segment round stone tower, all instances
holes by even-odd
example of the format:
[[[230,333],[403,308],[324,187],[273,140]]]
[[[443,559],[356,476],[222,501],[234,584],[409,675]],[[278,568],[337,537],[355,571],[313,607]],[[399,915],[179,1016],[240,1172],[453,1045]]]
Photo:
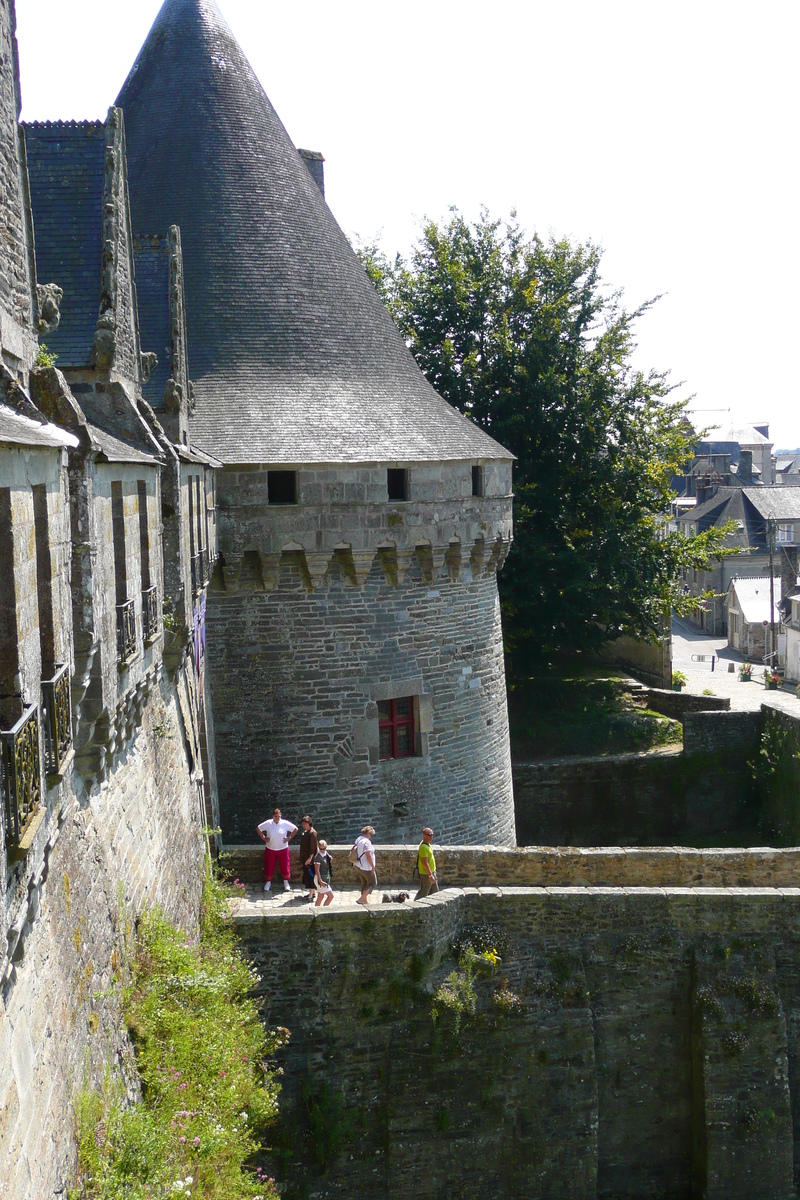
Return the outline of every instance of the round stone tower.
[[[213,0],[166,0],[117,102],[125,111],[133,232],[146,234],[181,226],[193,395],[191,442],[224,461],[216,503],[221,556],[213,576],[206,621],[223,834],[226,841],[253,841],[255,824],[278,802],[292,816],[309,810],[328,841],[347,841],[369,820],[384,843],[416,837],[421,824],[433,825],[437,841],[514,844],[514,818],[501,626],[496,578],[511,541],[511,455],[435,393],[419,370],[323,198],[321,156],[296,150]]]

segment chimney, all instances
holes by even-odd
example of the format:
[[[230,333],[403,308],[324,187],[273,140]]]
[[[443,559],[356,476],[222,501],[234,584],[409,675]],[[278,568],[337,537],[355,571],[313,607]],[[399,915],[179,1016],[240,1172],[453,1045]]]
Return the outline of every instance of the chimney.
[[[780,550],[780,562],[781,594],[782,600],[786,599],[790,593],[797,587],[798,565],[798,556],[797,547],[793,545],[781,545]]]
[[[318,187],[323,197],[325,196],[324,177],[324,156],[319,152],[298,148],[298,153],[304,161],[307,168],[311,176]]]
[[[705,473],[704,475],[697,477],[695,489],[696,499],[696,506],[698,507],[715,495],[718,488],[713,482],[709,473]]]
[[[738,474],[740,478],[752,479],[753,465],[753,455],[752,450],[742,448],[739,453]]]

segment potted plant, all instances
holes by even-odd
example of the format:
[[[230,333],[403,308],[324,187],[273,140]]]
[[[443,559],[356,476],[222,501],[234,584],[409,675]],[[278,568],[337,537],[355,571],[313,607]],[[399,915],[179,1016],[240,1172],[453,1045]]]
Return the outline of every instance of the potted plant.
[[[767,667],[764,672],[763,676],[765,688],[768,690],[775,690],[781,687],[781,679],[778,672]]]
[[[741,663],[738,674],[740,682],[750,682],[752,677],[752,664],[748,663]]]
[[[678,670],[674,670],[672,676],[672,690],[680,692],[687,682],[687,678],[685,674]]]

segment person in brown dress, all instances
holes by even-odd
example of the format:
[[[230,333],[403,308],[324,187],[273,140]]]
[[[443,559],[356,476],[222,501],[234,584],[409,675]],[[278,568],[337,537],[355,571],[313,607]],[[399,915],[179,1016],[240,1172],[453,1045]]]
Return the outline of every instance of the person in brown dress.
[[[301,820],[302,830],[299,852],[302,875],[302,885],[307,891],[307,897],[309,901],[313,901],[316,895],[314,858],[318,850],[318,840],[317,833],[313,826],[312,818],[306,814]]]

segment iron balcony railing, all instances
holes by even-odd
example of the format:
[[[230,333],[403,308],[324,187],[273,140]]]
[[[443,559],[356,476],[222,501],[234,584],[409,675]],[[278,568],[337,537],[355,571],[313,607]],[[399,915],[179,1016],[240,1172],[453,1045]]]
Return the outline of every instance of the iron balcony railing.
[[[58,668],[53,678],[42,682],[42,694],[45,770],[48,775],[57,775],[72,746],[71,683],[68,664]]]
[[[117,620],[117,652],[118,664],[122,669],[135,655],[137,646],[135,612],[133,600],[129,600],[124,603],[116,606]]]
[[[9,731],[0,731],[0,757],[4,786],[7,843],[13,845],[20,844],[27,827],[41,802],[41,770],[39,730],[39,710],[36,704],[26,709],[19,721]]]
[[[158,636],[159,626],[158,599],[158,587],[154,585],[142,592],[142,606],[144,637],[146,642],[152,642]]]

